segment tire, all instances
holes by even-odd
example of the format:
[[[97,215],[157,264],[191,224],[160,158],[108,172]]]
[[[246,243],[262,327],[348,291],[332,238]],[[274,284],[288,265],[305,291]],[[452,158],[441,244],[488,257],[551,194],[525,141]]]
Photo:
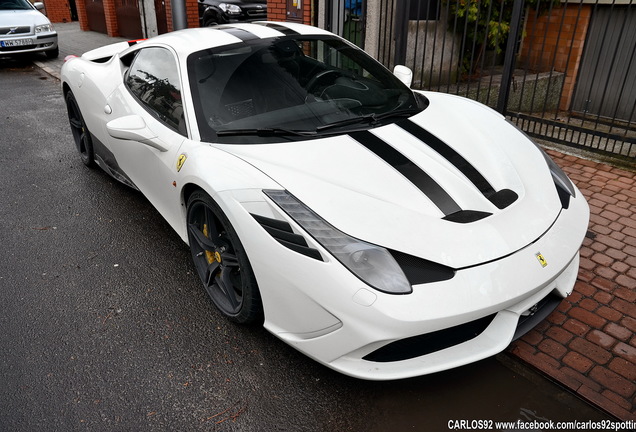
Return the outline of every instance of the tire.
[[[58,58],[59,54],[59,47],[57,47],[54,49],[45,51],[45,54],[48,59],[54,59]]]
[[[90,133],[85,123],[78,104],[72,92],[68,91],[65,98],[66,100],[67,110],[69,121],[76,147],[84,164],[89,167],[93,167],[95,163],[94,160],[94,151]]]
[[[208,13],[204,13],[203,18],[204,27],[211,27],[227,23],[225,19],[224,21],[214,10],[215,9],[208,9]]]
[[[242,324],[262,322],[263,316],[262,302],[254,274],[244,249],[234,229],[225,215],[211,197],[202,191],[196,191],[188,198],[187,209],[188,238],[193,259],[198,274],[209,297],[221,313],[230,320]]]

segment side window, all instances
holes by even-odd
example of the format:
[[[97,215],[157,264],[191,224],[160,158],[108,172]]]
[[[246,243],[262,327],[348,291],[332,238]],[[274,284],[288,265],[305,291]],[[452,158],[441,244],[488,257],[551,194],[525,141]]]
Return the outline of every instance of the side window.
[[[157,47],[141,49],[134,59],[125,77],[125,84],[148,111],[169,127],[185,136],[186,132],[177,64],[172,53],[166,49]]]

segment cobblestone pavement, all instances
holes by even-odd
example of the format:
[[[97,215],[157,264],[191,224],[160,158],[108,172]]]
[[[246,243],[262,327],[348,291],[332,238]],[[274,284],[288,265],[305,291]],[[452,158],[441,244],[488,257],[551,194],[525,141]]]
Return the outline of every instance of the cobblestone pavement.
[[[588,200],[591,211],[589,230],[581,249],[581,264],[578,279],[573,293],[546,320],[509,348],[512,353],[587,400],[622,420],[636,420],[636,181],[636,173],[551,150],[547,151],[576,184]]]
[[[636,420],[636,300],[636,165],[633,172],[552,150],[547,150],[577,185],[589,201],[591,212],[589,231],[581,250],[581,266],[575,290],[550,317],[523,338],[510,346],[509,352],[538,369],[552,379],[621,420]],[[41,59],[35,63],[52,75],[59,78],[59,70],[67,54],[79,55],[93,48],[124,40],[123,38],[111,38],[101,33],[80,31],[78,23],[54,24],[60,36],[60,58],[55,60]]]

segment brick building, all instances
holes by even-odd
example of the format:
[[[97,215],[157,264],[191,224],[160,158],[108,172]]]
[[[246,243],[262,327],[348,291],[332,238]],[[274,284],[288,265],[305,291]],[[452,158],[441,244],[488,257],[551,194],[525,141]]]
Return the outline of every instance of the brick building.
[[[565,80],[558,109],[566,110],[570,107],[573,96],[574,89],[592,13],[593,4],[585,4],[580,8],[555,7],[551,14],[545,14],[538,17],[536,15],[530,14],[526,27],[528,34],[523,43],[520,57],[531,70],[549,70],[553,66],[556,71],[564,72]]]
[[[158,0],[44,0],[47,15],[53,23],[62,22],[79,21],[81,29],[86,31],[91,30],[114,36],[128,37],[132,39],[152,36],[173,30],[171,1]],[[308,0],[268,0],[269,19],[273,21],[289,21],[305,23],[312,23],[312,2]],[[184,0],[186,10],[188,28],[199,27],[197,0]]]

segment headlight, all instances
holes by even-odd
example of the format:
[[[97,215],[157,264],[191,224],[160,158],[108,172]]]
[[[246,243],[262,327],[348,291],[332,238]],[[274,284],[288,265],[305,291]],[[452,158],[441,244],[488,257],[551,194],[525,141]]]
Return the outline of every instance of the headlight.
[[[237,15],[242,13],[241,9],[239,6],[232,4],[221,3],[218,7],[224,12],[231,15]]]
[[[388,251],[384,248],[351,237],[333,227],[287,191],[281,190],[264,190],[263,192],[347,268],[364,282],[378,290],[394,294],[407,294],[412,292],[411,286],[402,270]]]
[[[39,25],[35,27],[35,33],[48,32],[54,31],[53,30],[53,26],[50,24],[45,24],[43,25]]]

